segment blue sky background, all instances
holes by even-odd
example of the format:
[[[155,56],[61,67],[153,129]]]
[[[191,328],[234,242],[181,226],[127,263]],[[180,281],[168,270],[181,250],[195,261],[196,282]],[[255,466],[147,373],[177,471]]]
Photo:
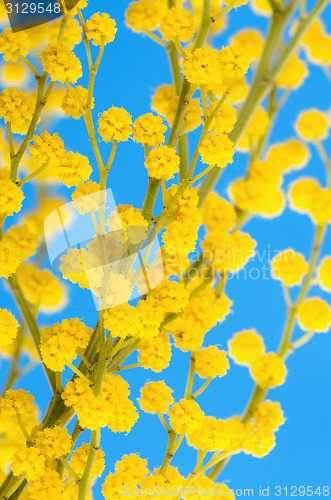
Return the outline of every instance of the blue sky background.
[[[287,360],[289,374],[285,385],[269,392],[271,400],[280,401],[287,420],[276,435],[277,446],[267,457],[260,459],[242,454],[232,459],[219,478],[233,488],[254,488],[257,496],[259,486],[322,486],[330,484],[331,406],[330,390],[331,370],[330,358],[331,334],[319,334]],[[90,0],[89,6],[85,11],[85,18],[97,11],[107,12],[116,19],[118,30],[115,42],[107,46],[95,87],[95,115],[112,106],[125,107],[135,118],[149,111],[152,93],[160,84],[171,83],[171,76],[165,51],[146,37],[132,32],[124,25],[124,14],[129,1]],[[206,335],[204,345],[216,344],[226,349],[227,340],[238,330],[255,328],[263,335],[268,350],[276,350],[287,315],[279,281],[272,281],[267,272],[268,279],[234,279],[227,284],[226,293],[234,302],[232,315]],[[156,417],[141,412],[140,418],[128,436],[103,429],[102,446],[106,454],[106,467],[104,476],[113,470],[114,464],[123,454],[136,453],[147,459],[151,470],[162,463],[168,436]],[[310,219],[286,209],[282,216],[272,220],[255,218],[244,227],[258,242],[258,250],[274,252],[290,247],[302,252],[309,258],[314,231]],[[120,144],[109,178],[108,186],[112,189],[116,202],[142,207],[148,176],[143,164],[143,148],[133,142]],[[231,368],[224,378],[215,380],[198,400],[205,414],[223,418],[242,413],[254,386],[246,368],[235,366],[231,361]],[[295,136],[293,124],[300,110],[315,107],[325,111],[329,109],[331,84],[320,67],[309,65],[310,74],[302,88],[294,91],[278,118],[270,141],[275,142]],[[164,380],[174,391],[175,400],[183,398],[190,355],[174,349],[170,367],[159,374],[139,368],[122,374],[131,386],[131,396],[135,403],[140,390],[147,380]],[[89,294],[71,285],[68,290],[70,300],[65,310],[52,316],[39,315],[39,325],[51,324],[64,318],[78,316],[92,326],[96,323],[97,314]],[[57,123],[55,129],[60,132],[67,148],[88,156],[96,173],[97,167],[86,134],[83,121],[68,120]],[[247,5],[230,14],[227,29],[215,38],[215,45],[221,48],[236,31],[244,28],[257,27],[265,34],[268,20],[262,17],[257,17]],[[40,368],[36,368],[18,384],[34,394],[42,414],[47,409],[50,393]],[[284,184],[285,191],[292,179],[302,176],[315,176],[325,185],[325,170],[313,147],[310,163],[300,171],[289,174]],[[219,194],[226,196],[228,182],[244,174],[247,158],[238,152],[232,165],[228,166],[217,187]],[[194,469],[196,452],[183,444],[172,462],[184,476]],[[36,205],[36,192],[33,186],[25,189],[24,209]],[[1,293],[1,306],[17,311],[10,293],[2,286]],[[329,231],[323,247],[322,255],[331,254],[331,232]],[[322,15],[329,32],[331,31],[331,6]],[[330,295],[316,288],[311,289],[310,295],[318,294],[330,302]],[[83,44],[74,51],[86,63]],[[105,160],[109,153],[109,145],[100,144]],[[2,361],[0,375],[4,377],[8,366],[7,361]],[[95,499],[102,498],[99,480],[95,489]],[[255,261],[248,263],[246,270],[262,266]],[[69,198],[69,190],[54,188],[54,192],[60,192]],[[191,154],[197,139],[196,134],[192,134]],[[331,155],[331,140],[324,144]],[[86,86],[86,76],[77,83]],[[83,440],[89,440],[89,431],[83,434]],[[308,0],[308,8],[312,7],[316,2]],[[201,380],[197,377],[195,387],[199,387]],[[269,266],[267,255],[262,263]],[[271,489],[269,498],[276,498]]]

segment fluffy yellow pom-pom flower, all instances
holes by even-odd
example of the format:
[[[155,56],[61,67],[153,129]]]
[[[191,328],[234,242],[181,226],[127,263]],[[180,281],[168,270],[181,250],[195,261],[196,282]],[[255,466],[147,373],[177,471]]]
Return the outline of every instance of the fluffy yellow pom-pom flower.
[[[96,46],[101,45],[101,43],[107,44],[113,41],[115,37],[117,31],[116,24],[115,20],[111,18],[107,13],[95,13],[90,19],[86,21],[86,35],[87,39],[92,41],[92,44]]]
[[[17,335],[18,323],[16,319],[12,314],[12,313],[4,309],[0,309],[0,349],[1,349],[10,345]]]
[[[145,145],[145,144],[153,148],[156,148],[162,144],[163,144],[165,139],[164,134],[168,128],[162,123],[162,119],[160,116],[156,116],[151,113],[148,113],[137,118],[133,124],[133,137],[136,142]]]
[[[189,12],[185,10],[180,7],[172,7],[165,15],[160,22],[160,30],[162,35],[165,40],[173,41],[177,39],[181,41],[186,42],[191,39],[194,33],[195,29],[195,23],[193,15]]]
[[[304,81],[308,74],[308,72],[305,63],[298,58],[294,53],[287,62],[281,72],[276,79],[275,83],[280,86],[296,88],[303,84]]]
[[[279,254],[273,259],[272,263],[273,277],[283,282],[288,286],[293,286],[299,284],[302,280],[303,276],[309,271],[309,267],[303,255],[295,252],[291,249],[289,249],[284,251]]]
[[[156,382],[148,382],[145,386],[141,388],[141,396],[139,400],[139,404],[142,410],[148,413],[167,413],[169,409],[169,406],[173,404],[174,400],[171,394],[172,390],[162,381],[158,381]]]
[[[196,372],[201,378],[205,378],[209,377],[212,378],[219,377],[223,377],[226,373],[229,367],[229,363],[225,351],[221,351],[215,346],[209,346],[209,347],[201,349],[196,353],[195,358],[195,368]]]
[[[92,167],[90,166],[88,158],[78,153],[69,152],[62,157],[59,166],[59,178],[67,187],[71,187],[79,184],[82,180],[87,181],[92,171]]]
[[[6,123],[11,123],[12,133],[26,134],[32,117],[33,109],[33,104],[25,91],[22,91],[15,87],[10,87],[3,90],[0,94],[0,118],[4,118]]]
[[[269,353],[263,354],[253,360],[250,367],[251,374],[253,378],[260,387],[275,387],[279,385],[282,385],[285,381],[287,371],[284,363],[281,357],[274,353]]]
[[[229,349],[229,355],[234,359],[236,363],[245,365],[249,365],[258,357],[264,352],[265,347],[261,336],[257,334],[255,330],[246,330],[241,332],[236,333],[233,338],[229,341],[228,345]]]
[[[73,52],[71,52],[67,45],[63,43],[50,43],[40,55],[41,60],[45,71],[49,73],[52,81],[60,81],[62,84],[67,79],[74,84],[82,75],[82,69],[81,62]]]
[[[27,35],[24,31],[20,31],[15,33],[9,28],[4,28],[0,35],[0,52],[3,56],[5,61],[11,61],[15,62],[21,56],[27,56],[29,49],[29,39]]]
[[[199,149],[201,157],[202,162],[211,165],[215,165],[220,168],[224,168],[228,163],[232,163],[233,159],[234,151],[234,147],[233,143],[230,139],[227,134],[223,133],[219,134],[213,133],[209,133],[205,139],[203,140]]]
[[[204,413],[196,402],[192,400],[182,399],[178,403],[174,403],[169,412],[168,412],[170,424],[176,433],[181,433],[184,429],[188,433],[192,433],[198,431],[202,427],[203,423],[203,419]]]
[[[314,332],[324,332],[328,331],[331,325],[331,309],[328,303],[317,297],[306,299],[298,308],[298,323],[302,329],[307,330]]]
[[[81,86],[78,86],[74,88],[68,88],[61,102],[61,106],[66,115],[66,116],[70,116],[75,119],[79,119],[83,115],[84,111],[84,106],[86,105],[87,101],[88,94],[88,90]],[[94,107],[94,99],[92,99],[91,105],[91,109],[95,108]]]
[[[176,149],[169,146],[161,146],[156,149],[152,149],[149,153],[145,161],[145,165],[148,171],[149,177],[168,180],[172,178],[179,170],[180,159],[176,152]]]
[[[314,140],[324,138],[327,136],[328,127],[328,123],[325,114],[318,110],[314,109],[311,110],[303,111],[299,116],[296,123],[296,128],[298,133],[303,139]]]
[[[324,258],[324,259],[321,264],[319,270],[319,277],[320,281],[325,289],[330,290],[331,290],[331,257],[327,256],[329,257]]]
[[[132,120],[130,114],[123,108],[112,107],[108,110],[104,112],[101,116],[99,120],[99,126],[98,131],[100,135],[105,142],[110,142],[111,140],[122,141],[127,141],[130,136],[132,132]]]

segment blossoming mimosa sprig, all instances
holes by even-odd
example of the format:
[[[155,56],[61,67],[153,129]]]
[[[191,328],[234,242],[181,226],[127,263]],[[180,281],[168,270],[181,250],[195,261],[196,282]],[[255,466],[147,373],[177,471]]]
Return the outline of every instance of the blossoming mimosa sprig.
[[[320,0],[306,17],[299,22],[294,35],[283,50],[274,66],[270,69],[271,62],[278,51],[279,44],[279,40],[283,33],[287,24],[298,4],[298,0],[292,0],[286,7],[272,16],[270,24],[267,38],[265,42],[263,53],[248,95],[238,117],[238,120],[230,136],[235,145],[239,141],[247,126],[249,121],[267,93],[272,87],[273,83],[282,70],[289,59],[296,49],[300,41],[318,15],[326,6],[326,0]],[[200,203],[203,203],[208,193],[214,186],[220,174],[219,170],[215,169],[207,175],[199,189]]]

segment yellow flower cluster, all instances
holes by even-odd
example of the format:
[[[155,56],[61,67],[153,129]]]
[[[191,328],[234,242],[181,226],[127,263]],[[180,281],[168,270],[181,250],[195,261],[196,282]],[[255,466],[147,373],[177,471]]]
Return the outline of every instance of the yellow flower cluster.
[[[289,59],[275,81],[276,85],[287,87],[297,88],[304,83],[304,81],[308,74],[307,69],[305,63],[298,58],[296,54],[293,54]]]
[[[229,354],[235,361],[236,363],[244,365],[249,365],[258,357],[264,352],[264,345],[262,337],[254,330],[244,330],[246,331],[239,332],[235,334],[228,344]]]
[[[117,336],[123,338],[130,336],[148,340],[156,337],[159,333],[159,327],[164,316],[161,310],[157,309],[154,302],[150,296],[148,299],[140,301],[136,307],[130,305],[126,303],[117,306],[110,309],[106,310],[103,316],[104,320],[104,327],[109,330],[113,337]]]
[[[123,456],[121,460],[116,462],[115,467],[115,473],[110,473],[107,477],[103,485],[102,491],[103,495],[106,500],[120,500],[121,496],[123,496],[121,488],[124,486],[137,489],[139,484],[141,488],[145,487],[146,476],[150,473],[147,467],[147,462],[145,459],[141,459],[137,454],[133,454]]]
[[[205,86],[209,90],[215,89],[218,81],[221,81],[221,74],[219,64],[218,51],[209,47],[195,49],[183,62],[183,69],[185,78],[192,84]]]
[[[77,213],[83,214],[99,210],[99,205],[98,200],[93,197],[86,198],[88,195],[98,193],[100,190],[100,186],[98,183],[91,181],[87,181],[86,183],[82,183],[78,186],[77,186],[75,190],[72,194],[72,199],[73,201],[72,206],[79,212]],[[79,199],[83,197],[85,198],[83,200]]]
[[[266,428],[270,430],[277,431],[284,422],[284,415],[279,403],[268,400],[259,404],[254,411],[252,417],[259,429],[260,428]]]
[[[141,396],[139,402],[141,409],[148,413],[154,414],[158,412],[162,414],[168,412],[169,406],[173,404],[174,400],[171,394],[172,390],[162,381],[156,382],[147,382],[145,386],[140,390]]]
[[[195,355],[195,370],[198,375],[202,378],[206,378],[208,377],[212,378],[219,377],[223,377],[226,373],[229,367],[229,364],[226,355],[226,351],[221,351],[215,346],[211,346],[206,348],[200,349]]]
[[[43,470],[41,477],[40,475],[36,480],[29,482],[28,492],[30,499],[35,500],[39,500],[43,498],[50,500],[55,500],[61,497],[63,492],[63,483],[61,478],[58,473],[54,470],[47,467]],[[33,456],[30,461],[33,462]]]
[[[151,294],[156,300],[154,303],[156,309],[158,309],[161,315],[164,316],[171,313],[178,313],[185,309],[189,302],[189,298],[190,294],[183,283],[174,281],[165,280],[152,291]]]
[[[4,118],[6,123],[11,123],[12,132],[19,134],[26,134],[29,125],[33,114],[33,103],[25,91],[22,91],[15,87],[8,87],[0,92],[0,118]]]
[[[55,426],[51,428],[46,428],[41,431],[37,432],[34,439],[35,446],[42,455],[48,460],[53,459],[57,459],[69,453],[70,453],[72,445],[71,437],[67,430],[59,426]]]
[[[201,216],[201,212],[197,206],[199,199],[196,189],[188,188],[182,195],[177,198],[168,215],[171,221],[166,224],[166,230],[161,237],[164,244],[166,252],[170,254],[177,254],[186,255],[194,249],[197,237],[197,231],[202,221]],[[178,190],[178,185],[174,185],[167,189],[165,203],[168,204],[175,195]]]
[[[129,387],[126,381],[118,375],[106,374],[104,377],[99,397],[94,395],[91,388],[85,381],[77,378],[69,382],[62,393],[62,397],[66,406],[73,407],[78,416],[79,423],[84,428],[88,428],[94,430],[107,426],[114,432],[129,432],[138,418],[138,415],[132,401],[128,399],[129,392]]]
[[[76,186],[82,181],[87,181],[89,178],[92,171],[92,168],[87,157],[82,155],[78,153],[69,152],[62,156],[59,165],[59,179],[68,187]]]
[[[258,428],[248,436],[243,443],[243,451],[246,453],[260,458],[270,453],[270,452],[274,447],[276,443],[274,434],[271,430],[264,428]]]
[[[18,328],[18,323],[15,317],[10,312],[5,309],[0,309],[0,349],[5,348],[11,344],[16,337]]]
[[[313,140],[322,139],[326,137],[328,132],[328,122],[326,118],[325,114],[318,110],[314,109],[311,110],[303,111],[299,116],[296,123],[296,127],[297,131],[301,138],[308,140]]]
[[[205,139],[202,142],[199,149],[201,157],[202,162],[211,165],[215,165],[220,168],[224,168],[228,163],[232,163],[233,159],[234,151],[234,144],[230,139],[227,134],[223,133],[218,134],[216,133],[209,133]]]
[[[197,431],[202,427],[203,423],[203,419],[204,413],[196,402],[192,400],[182,399],[178,403],[174,403],[168,413],[170,424],[174,431],[179,434],[184,431],[191,434]]]
[[[162,85],[156,89],[155,93],[152,99],[152,108],[166,119],[171,126],[173,125],[178,105],[179,96],[177,95],[173,85]],[[186,131],[187,132],[194,130],[200,125],[203,111],[200,105],[200,100],[196,98],[189,100],[186,108],[182,125],[182,132]]]
[[[62,42],[63,43],[50,43],[40,55],[41,60],[45,71],[50,74],[51,81],[60,81],[62,84],[67,79],[74,84],[82,75],[82,69],[81,62],[73,52],[68,48],[67,44]]]
[[[263,50],[264,42],[261,35],[259,31],[253,30],[245,30],[237,33],[233,36],[231,40],[231,44],[236,47],[248,57],[250,61],[257,59],[261,56],[262,50]]]
[[[242,442],[245,437],[245,431],[244,426],[238,417],[233,417],[227,420],[217,419],[214,417],[204,417],[202,419],[202,427],[197,432],[187,435],[188,444],[196,449],[212,451],[230,451],[234,452],[242,447]]]
[[[0,410],[2,418],[12,417],[16,417],[16,415],[31,415],[35,414],[34,397],[23,389],[19,389],[15,390],[10,389],[5,392],[4,396],[0,400]]]
[[[84,113],[84,106],[87,101],[88,94],[88,90],[81,86],[78,86],[74,88],[72,87],[68,88],[63,98],[61,103],[61,107],[67,116],[71,116],[75,119],[79,119]],[[94,99],[92,99],[91,108],[92,110],[94,107]]]
[[[284,362],[281,357],[274,353],[270,352],[271,353],[262,354],[253,360],[250,366],[250,371],[253,378],[260,387],[274,387],[280,385],[282,385],[285,381],[287,371]]]
[[[160,332],[158,335],[150,340],[141,340],[138,345],[138,352],[139,350],[138,360],[142,367],[146,369],[150,369],[156,373],[160,372],[168,366],[171,358],[171,347],[170,342],[168,336]]]
[[[77,318],[65,319],[60,323],[54,324],[53,327],[45,327],[41,332],[41,338],[40,349],[43,360],[47,367],[51,370],[61,372],[67,363],[71,363],[76,357],[76,352],[78,348],[86,348],[91,335],[91,330]]]
[[[227,81],[235,77],[242,77],[247,71],[249,64],[248,60],[237,46],[232,46],[224,47],[219,51],[206,46],[201,48],[196,49],[184,59],[183,64],[184,75],[189,82],[195,85],[203,85],[206,89],[216,91],[223,81]]]
[[[24,473],[29,483],[29,488],[28,492],[29,498],[36,500],[40,498],[48,498],[54,500],[60,496],[63,490],[63,483],[61,477],[54,468],[55,460],[65,455],[70,453],[72,445],[70,436],[68,431],[59,426],[51,428],[46,428],[35,435],[35,446],[22,448],[18,450],[14,455],[11,467],[14,476],[19,476]]]
[[[86,21],[86,35],[87,39],[92,41],[92,44],[96,46],[103,44],[107,44],[113,41],[117,32],[116,23],[114,19],[110,18],[109,14],[105,13],[95,13],[90,19]]]
[[[0,244],[0,277],[8,278],[15,273],[21,261],[19,253],[12,252],[11,248],[1,241]]]
[[[327,257],[325,258],[324,258],[320,266],[319,271],[319,278],[322,285],[326,290],[331,290],[331,257]]]
[[[212,191],[208,196],[202,208],[202,213],[203,223],[206,224],[208,230],[212,232],[215,228],[225,232],[230,230],[234,224],[236,219],[236,212],[233,206],[229,202],[222,198],[216,193]]]
[[[330,60],[331,42],[331,36],[325,32],[325,28],[321,20],[319,19],[314,21],[303,37],[302,42],[308,57],[313,63],[318,64],[325,65],[329,64]]]
[[[31,264],[21,264],[17,270],[17,280],[25,296],[30,303],[34,305],[39,304],[46,307],[53,307],[60,304],[63,299],[63,291],[61,286],[55,277],[51,273],[48,269],[40,270],[35,266]]]
[[[0,214],[13,215],[14,212],[20,212],[21,206],[24,196],[21,188],[7,178],[6,175],[10,173],[3,170],[0,170]]]
[[[283,173],[284,171],[288,171],[292,168],[297,169],[303,167],[309,159],[309,151],[305,145],[295,139],[289,139],[288,141],[272,145],[268,152],[266,162],[262,162],[267,167],[274,171],[275,173]]]
[[[21,261],[29,258],[35,253],[38,243],[36,236],[28,231],[26,227],[23,225],[21,226],[12,226],[3,237],[2,241],[4,245],[11,249],[12,252],[18,255]]]
[[[331,325],[331,309],[328,303],[317,297],[313,297],[306,300],[298,306],[298,323],[302,329],[314,332],[327,332]]]
[[[29,50],[29,39],[25,31],[20,31],[15,33],[9,28],[4,28],[0,35],[0,53],[5,55],[3,57],[5,61],[11,61],[15,62],[19,57],[27,55]]]
[[[37,448],[33,447],[25,447],[17,451],[13,457],[13,462],[11,465],[11,469],[14,476],[20,476],[23,472],[30,483],[35,483],[43,477],[46,471],[46,462],[45,457],[41,454]]]
[[[172,7],[165,15],[160,22],[160,30],[162,35],[165,40],[174,41],[177,39],[181,41],[186,42],[190,40],[193,36],[195,31],[195,21],[193,15],[189,12],[185,10],[180,7]]]
[[[163,124],[161,116],[156,116],[151,113],[147,113],[137,118],[133,124],[133,137],[136,142],[145,145],[145,144],[153,148],[157,148],[159,146],[164,143],[165,139],[164,134],[168,128]]]
[[[236,109],[227,102],[226,101],[216,113],[212,120],[211,125],[211,130],[215,130],[216,134],[222,135],[223,134],[227,134],[231,132],[237,119]],[[211,101],[207,116],[209,117],[214,110],[218,104],[218,101]]]
[[[47,166],[47,170],[51,170],[54,172],[58,173],[59,168],[59,164],[61,160],[65,153],[64,144],[59,135],[55,133],[52,136],[49,132],[45,131],[39,136],[33,136],[33,144],[29,148],[31,155],[31,163],[35,165],[35,170],[39,167],[48,162]]]
[[[84,472],[89,452],[89,447],[88,443],[83,443],[80,447],[76,448],[70,458],[70,465],[80,479],[82,477]],[[104,469],[105,464],[104,457],[104,452],[99,448],[96,453],[93,464],[91,472],[90,481],[94,480],[96,476],[101,476]]]
[[[164,13],[167,9],[167,6],[160,1],[143,0],[139,0],[135,2],[132,2],[126,12],[126,23],[133,31],[138,32],[145,30],[149,31],[155,29],[158,25]]]
[[[176,152],[176,149],[169,146],[161,146],[156,149],[152,149],[147,156],[145,161],[145,165],[147,169],[149,177],[168,180],[172,178],[179,170],[180,159]]]
[[[108,111],[103,112],[99,120],[99,126],[98,131],[100,135],[105,142],[110,142],[111,140],[120,141],[127,141],[130,136],[132,132],[132,119],[129,113],[123,108],[112,107]]]
[[[303,276],[308,272],[309,268],[307,263],[302,254],[294,252],[291,248],[280,253],[273,259],[272,263],[273,277],[281,281],[288,286],[293,286],[299,284],[302,280]]]
[[[268,454],[275,445],[275,433],[284,422],[284,418],[283,413],[279,404],[269,401],[265,401],[257,406],[253,413],[252,418],[254,422],[255,430],[247,436],[243,444],[243,451],[257,457],[262,457]]]
[[[205,333],[209,331],[212,327],[216,325],[218,321],[223,321],[230,311],[231,302],[223,292],[221,298],[216,297],[215,292],[211,286],[202,290],[197,297],[192,300],[182,314],[171,323],[171,331],[174,337],[176,347],[180,348],[183,352],[190,351],[195,351],[199,349],[203,341]],[[200,278],[193,280],[191,285],[193,290],[193,285],[198,286],[202,284]]]
[[[294,183],[293,183],[290,189],[289,195],[291,206],[296,211],[310,215],[314,222],[321,226],[331,220],[331,189],[322,189],[318,183],[313,179],[301,179]]]
[[[206,259],[211,262],[217,271],[229,271],[236,272],[240,270],[255,254],[256,241],[251,238],[249,234],[236,231],[230,234],[220,230],[216,229],[207,235],[201,246],[202,246],[204,253]]]

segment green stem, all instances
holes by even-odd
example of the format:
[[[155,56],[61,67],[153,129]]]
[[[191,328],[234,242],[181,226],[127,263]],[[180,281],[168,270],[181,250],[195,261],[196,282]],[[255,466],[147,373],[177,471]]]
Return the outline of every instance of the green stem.
[[[20,496],[24,489],[27,484],[27,480],[25,479],[24,478],[16,490],[8,499],[9,500],[15,500],[19,499]]]
[[[207,379],[200,388],[200,389],[193,394],[192,395],[192,399],[194,399],[202,393],[209,385],[212,379],[210,378],[212,377],[208,377]]]
[[[185,399],[192,399],[192,390],[194,378],[195,368],[195,354],[193,351],[191,355],[189,371],[187,381],[185,393]]]
[[[41,76],[37,70],[27,58],[21,55],[20,54],[19,58],[30,70],[34,75],[36,78],[40,78]]]
[[[165,456],[159,472],[160,475],[164,475],[167,469],[167,468],[171,461],[173,457],[174,453],[175,445],[177,434],[173,430],[169,433],[169,437],[168,444]]]
[[[40,357],[40,359],[43,365],[51,388],[54,393],[56,390],[55,377],[54,373],[45,366],[43,362],[40,350],[40,332],[35,320],[31,312],[30,308],[20,287],[17,280],[15,275],[8,279],[8,282],[18,305],[28,327],[35,345]]]
[[[285,10],[275,12],[271,20],[267,37],[259,65],[256,71],[250,91],[241,109],[236,123],[233,130],[229,135],[234,144],[238,142],[244,133],[253,116],[261,102],[273,85],[273,80],[270,75],[270,66],[275,54],[278,49],[282,35],[289,20],[296,7],[298,0],[293,0]],[[215,167],[208,175],[200,186],[199,194],[200,202],[201,205],[205,200],[207,195],[216,183],[221,172]],[[280,69],[281,71],[287,60],[286,59]]]
[[[99,326],[98,330],[99,336],[99,357],[97,366],[96,377],[94,384],[93,390],[94,396],[98,396],[100,392],[103,379],[106,369],[106,347],[105,330],[103,324],[103,312],[105,311],[100,311],[99,316]]]
[[[171,428],[170,428],[162,414],[159,412],[157,412],[157,414],[162,424],[168,433],[170,434],[171,430]]]
[[[100,445],[100,429],[92,431],[90,446],[86,464],[83,475],[79,483],[78,500],[85,500],[86,498],[89,483],[92,469],[95,457]]]
[[[36,177],[42,172],[44,171],[47,166],[49,162],[49,160],[47,160],[44,164],[35,171],[21,180],[17,183],[20,187],[21,186],[26,183],[32,180]]]
[[[110,155],[108,161],[106,165],[106,174],[108,174],[112,165],[116,153],[117,143],[117,142],[114,138],[113,140],[112,147]]]
[[[309,267],[309,271],[302,285],[296,304],[290,307],[288,316],[278,353],[280,357],[284,358],[291,349],[291,338],[295,321],[298,306],[299,306],[304,299],[310,285],[321,246],[326,225],[322,226],[318,226],[317,230]],[[242,417],[242,421],[245,425],[249,421],[256,406],[262,402],[268,391],[268,387],[264,388],[257,385],[252,395],[249,403]],[[221,461],[214,467],[209,475],[211,479],[215,480],[227,463],[229,459]]]
[[[10,180],[16,183],[18,167],[23,155],[24,154],[29,143],[32,138],[36,128],[41,112],[47,102],[44,99],[44,90],[48,74],[49,73],[44,73],[42,76],[37,78],[38,85],[36,101],[34,113],[27,133],[19,149],[15,155],[11,162],[10,175]]]
[[[160,185],[160,180],[155,179],[153,178],[149,178],[148,183],[145,199],[142,210],[142,216],[148,221],[150,221],[152,217],[154,208]]]
[[[22,328],[20,328],[16,340],[15,351],[14,351],[11,363],[11,367],[9,372],[8,377],[3,390],[2,395],[9,389],[11,388],[21,373],[17,368],[21,352],[21,348],[23,343],[24,337],[24,332]]]

